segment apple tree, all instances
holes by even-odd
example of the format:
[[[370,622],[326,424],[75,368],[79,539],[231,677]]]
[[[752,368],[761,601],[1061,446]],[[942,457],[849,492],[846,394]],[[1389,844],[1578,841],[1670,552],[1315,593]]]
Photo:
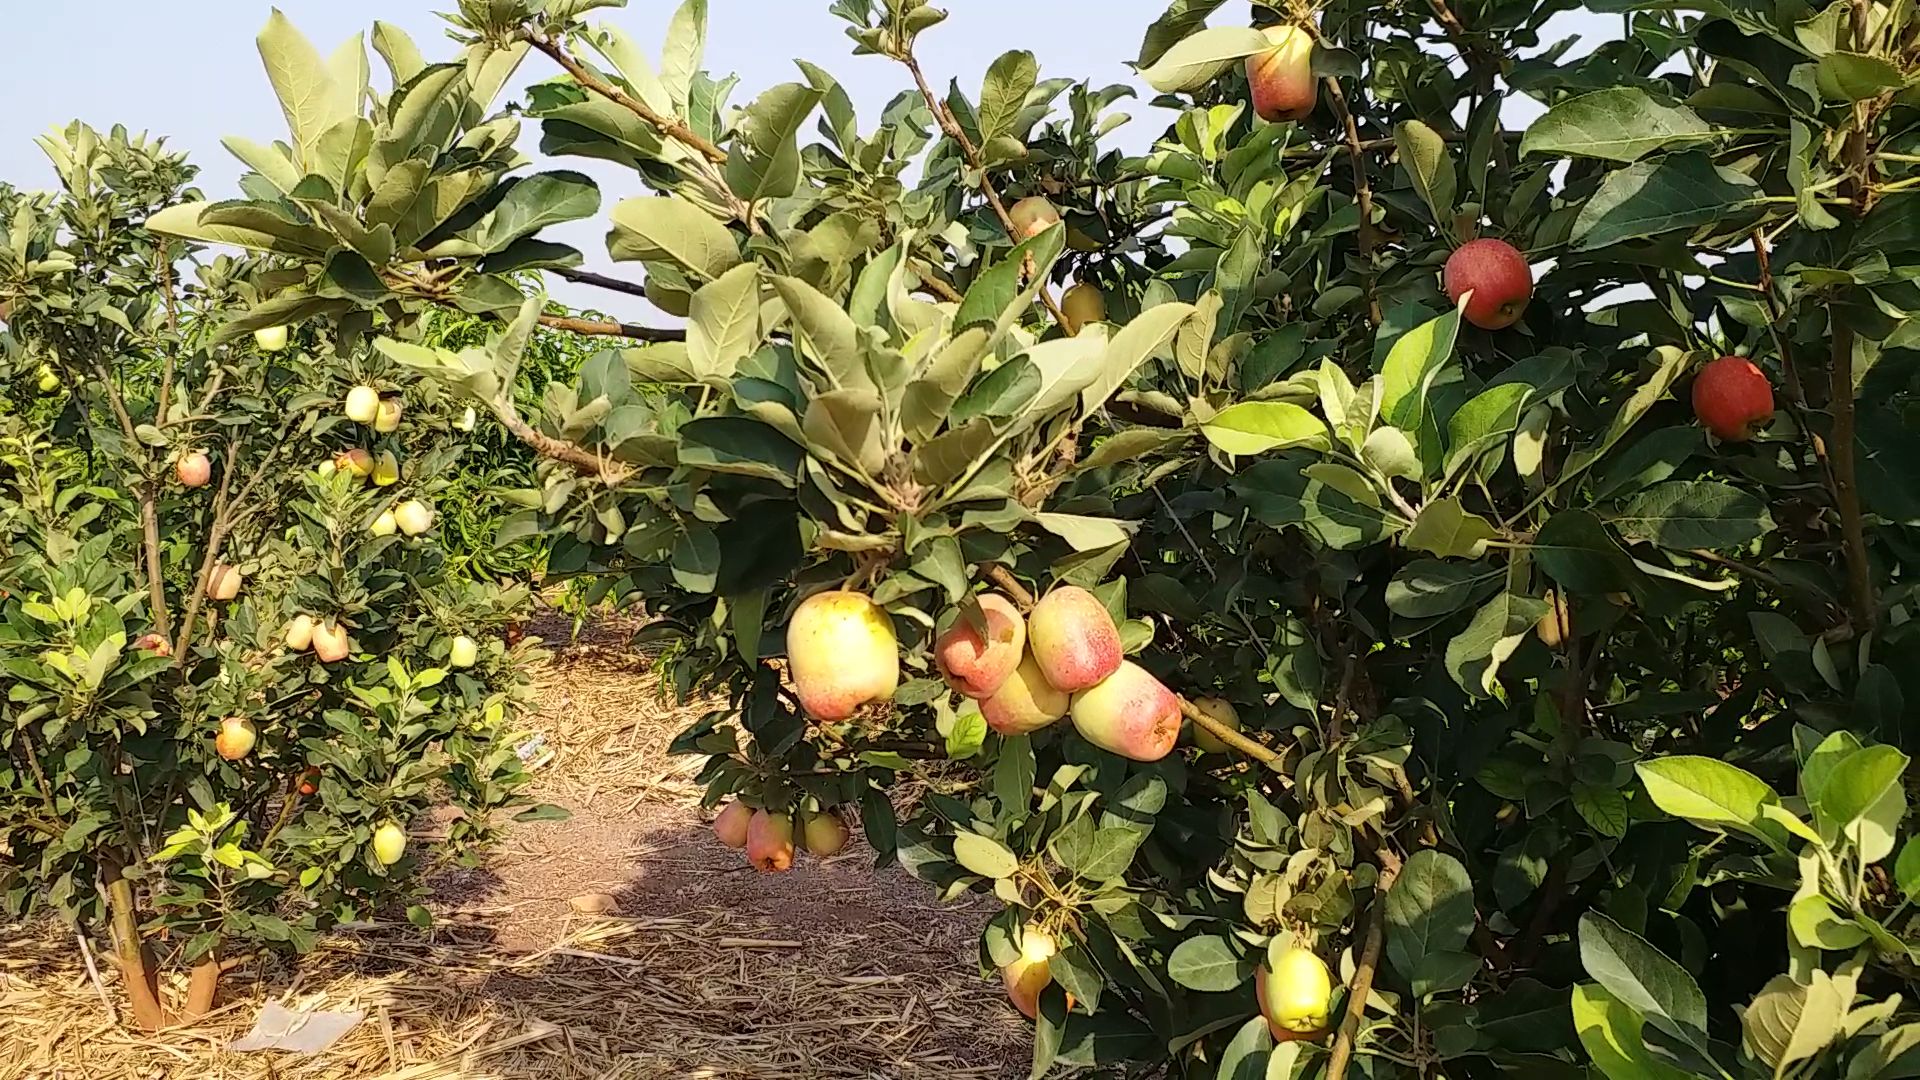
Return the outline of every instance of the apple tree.
[[[1047,76],[1019,49],[975,75],[932,70],[944,13],[920,0],[836,0],[856,55],[898,66],[902,91],[873,117],[816,63],[734,106],[735,78],[706,72],[707,4],[682,4],[658,53],[619,30],[616,0],[465,0],[450,14],[460,54],[433,64],[390,25],[372,31],[391,89],[371,92],[357,40],[325,59],[276,15],[259,40],[291,127],[285,142],[230,141],[251,169],[242,201],[174,206],[151,229],[264,254],[249,310],[217,334],[297,322],[475,403],[545,459],[508,536],[544,535],[555,571],[648,614],[674,691],[715,703],[676,746],[702,756],[720,837],[772,872],[836,843],[832,821],[855,808],[871,846],[945,894],[991,893],[1005,908],[983,928],[980,962],[1035,1021],[1034,1071],[1130,1062],[1192,1076],[1889,1077],[1909,1075],[1920,849],[1907,835],[1909,701],[1920,700],[1920,638],[1913,625],[1916,267],[1920,267],[1916,18],[1905,4],[1788,2],[1256,4],[1246,26],[1212,0],[1178,0],[1146,28],[1135,64],[1171,121],[1143,154],[1115,148],[1133,91]],[[513,153],[522,120],[538,123],[542,156],[588,158],[648,191],[607,208],[607,252],[632,278],[597,276],[541,230],[602,212],[592,180]],[[520,285],[529,270],[644,295],[682,329],[565,318]],[[513,395],[529,338],[540,326],[610,339],[573,385],[549,387],[536,416]],[[452,350],[421,340],[423,313],[449,306],[499,319],[489,341]],[[552,72],[513,110],[494,103],[512,72],[535,60]],[[1564,13],[1607,29],[1595,49],[1546,39]]]
[[[222,970],[264,947],[307,951],[329,927],[413,894],[416,870],[438,858],[469,857],[498,827],[494,812],[527,804],[515,736],[535,644],[510,647],[489,632],[519,615],[528,596],[451,577],[430,507],[466,445],[452,397],[357,346],[354,332],[317,323],[232,330],[288,269],[286,261],[215,256],[152,227],[195,197],[193,166],[157,140],[75,124],[40,139],[60,184],[50,195],[8,191],[0,199],[8,236],[0,260],[7,396],[0,406],[0,823],[0,905],[11,915],[56,911],[88,937],[105,930],[136,1024],[148,1029],[198,1016],[212,1004]],[[440,801],[461,811],[435,842],[406,842],[410,820]],[[166,1000],[164,973],[191,968],[184,998]],[[372,397],[365,425],[342,416],[341,403]]]

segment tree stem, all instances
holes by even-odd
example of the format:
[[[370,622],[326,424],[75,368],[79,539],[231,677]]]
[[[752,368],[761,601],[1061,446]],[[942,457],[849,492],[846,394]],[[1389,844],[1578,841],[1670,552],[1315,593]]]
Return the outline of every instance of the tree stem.
[[[155,1032],[172,1022],[158,995],[157,976],[139,933],[133,887],[124,877],[117,857],[110,856],[102,860],[101,873],[106,889],[116,959],[136,1025],[146,1032]]]

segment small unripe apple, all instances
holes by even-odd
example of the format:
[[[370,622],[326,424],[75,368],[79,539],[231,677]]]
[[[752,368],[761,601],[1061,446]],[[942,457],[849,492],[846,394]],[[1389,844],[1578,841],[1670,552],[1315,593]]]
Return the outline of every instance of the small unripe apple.
[[[373,484],[378,487],[387,487],[396,484],[400,477],[399,463],[392,451],[382,451],[374,463],[371,476]]]
[[[464,432],[472,432],[477,424],[477,413],[474,407],[468,405],[455,425],[457,429]]]
[[[357,385],[350,389],[345,399],[344,412],[347,418],[361,424],[370,424],[374,422],[378,414],[381,399],[376,389],[366,385]]]
[[[312,645],[315,626],[312,617],[302,613],[292,620],[287,629],[284,640],[289,649],[296,652],[308,650]]]
[[[1087,282],[1079,282],[1067,289],[1062,296],[1060,304],[1064,320],[1063,328],[1068,335],[1077,335],[1085,325],[1106,321],[1107,313],[1105,298],[1099,287]]]
[[[1245,69],[1254,111],[1260,118],[1269,122],[1297,121],[1310,116],[1317,102],[1317,83],[1311,65],[1313,37],[1298,25],[1266,27],[1263,31],[1271,47],[1246,59]]]
[[[403,857],[407,843],[407,834],[396,822],[385,822],[377,828],[372,839],[372,850],[377,861],[384,866],[391,866]]]
[[[1193,700],[1193,706],[1208,717],[1235,731],[1240,730],[1242,725],[1237,710],[1231,703],[1219,698],[1207,697]],[[1205,753],[1226,753],[1230,747],[1202,725],[1195,723],[1192,729],[1193,744]]]
[[[1474,326],[1489,330],[1505,329],[1519,320],[1532,296],[1531,269],[1524,256],[1507,241],[1494,238],[1482,238],[1463,244],[1450,255],[1443,269],[1443,284],[1450,300],[1458,304],[1462,296],[1471,292],[1463,316]]]
[[[259,329],[254,332],[255,345],[261,350],[267,352],[279,352],[287,347],[289,339],[289,329],[285,324]]]
[[[1747,358],[1738,356],[1724,356],[1704,366],[1695,381],[1691,396],[1696,417],[1719,439],[1729,442],[1745,442],[1771,419],[1774,412],[1774,395],[1768,376]]]
[[[216,753],[222,758],[229,761],[236,761],[246,757],[252,751],[257,739],[257,732],[251,721],[240,717],[229,717],[222,720],[215,742]]]
[[[1331,973],[1326,964],[1312,951],[1298,946],[1285,950],[1271,971],[1263,965],[1255,970],[1256,999],[1274,1037],[1282,1041],[1316,1041],[1326,1035],[1330,1026],[1330,1007],[1333,987]]]
[[[346,658],[350,652],[350,645],[346,627],[336,622],[328,622],[315,625],[311,633],[311,644],[316,657],[324,663],[333,663]]]
[[[1051,934],[1034,925],[1023,927],[1020,958],[1000,969],[1010,1002],[1030,1020],[1037,1017],[1040,996],[1051,982],[1050,959],[1057,951],[1057,942]]]
[[[433,522],[433,512],[427,505],[418,500],[409,500],[397,506],[393,512],[394,519],[400,531],[408,536],[417,536],[429,530]]]
[[[470,668],[476,662],[478,646],[475,640],[463,634],[455,637],[450,645],[448,662],[450,667],[458,669]]]
[[[238,568],[224,563],[218,563],[212,569],[207,582],[206,591],[209,598],[218,601],[231,601],[237,597],[244,583],[244,576]]]
[[[373,472],[374,460],[370,452],[361,447],[337,452],[333,459],[333,464],[337,470],[346,472],[357,478],[365,478]]]
[[[712,825],[715,834],[722,844],[732,849],[742,849],[746,847],[750,821],[754,813],[753,808],[736,799],[727,805],[717,816]]]
[[[211,465],[207,453],[201,449],[180,456],[175,463],[177,477],[184,487],[197,488],[204,486],[211,480]]]
[[[148,632],[137,639],[134,644],[136,648],[159,657],[170,657],[172,653],[172,648],[168,640],[157,633]]]
[[[830,810],[815,814],[805,815],[802,826],[802,842],[806,851],[814,856],[823,858],[835,855],[844,849],[849,840],[850,834],[846,825],[839,815]]]
[[[399,428],[403,412],[403,402],[397,398],[382,398],[378,405],[374,425],[376,431],[382,433],[391,433]]]
[[[1027,240],[1039,235],[1061,220],[1058,210],[1048,199],[1038,196],[1032,196],[1019,200],[1007,213],[1014,226],[1016,242]]]
[[[44,364],[39,368],[37,383],[37,388],[41,394],[51,394],[61,389],[63,384],[62,380],[58,372],[50,366]]]
[[[384,537],[392,535],[396,532],[398,527],[393,509],[388,509],[381,512],[369,526],[369,532],[376,537]]]

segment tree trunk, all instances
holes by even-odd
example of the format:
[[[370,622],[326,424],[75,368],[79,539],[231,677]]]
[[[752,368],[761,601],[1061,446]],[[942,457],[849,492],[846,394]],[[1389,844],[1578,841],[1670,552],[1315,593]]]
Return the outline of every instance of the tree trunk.
[[[160,1000],[155,966],[139,934],[133,887],[122,875],[120,862],[109,858],[102,866],[102,877],[106,887],[114,941],[115,956],[127,994],[131,1013],[137,1026],[147,1032],[157,1031],[169,1023],[170,1018]]]
[[[209,951],[192,969],[186,1001],[179,1018],[184,1021],[196,1021],[210,1011],[215,1000],[222,967],[217,948]]]

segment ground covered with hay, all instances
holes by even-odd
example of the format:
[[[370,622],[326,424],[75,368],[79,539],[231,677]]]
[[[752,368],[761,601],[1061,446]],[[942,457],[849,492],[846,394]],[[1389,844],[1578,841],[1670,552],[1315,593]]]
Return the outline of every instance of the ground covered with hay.
[[[144,1039],[121,1027],[109,1011],[121,996],[107,967],[96,985],[71,935],[48,925],[0,928],[0,1080],[485,1080],[627,1080],[658,1077],[989,1078],[1024,1076],[1030,1030],[991,982],[977,977],[976,940],[984,909],[937,905],[928,889],[896,870],[872,871],[872,853],[857,842],[832,861],[803,859],[786,875],[759,875],[712,838],[690,777],[699,762],[666,757],[665,746],[686,719],[663,704],[644,662],[625,646],[626,625],[609,621],[561,648],[542,678],[538,725],[558,753],[540,772],[538,796],[572,811],[571,820],[518,826],[484,869],[447,871],[434,879],[434,932],[383,923],[336,934],[300,963],[250,962],[229,974],[218,1011],[197,1027]],[[226,1051],[270,998],[293,1008],[364,1009],[366,1020],[320,1056]]]

